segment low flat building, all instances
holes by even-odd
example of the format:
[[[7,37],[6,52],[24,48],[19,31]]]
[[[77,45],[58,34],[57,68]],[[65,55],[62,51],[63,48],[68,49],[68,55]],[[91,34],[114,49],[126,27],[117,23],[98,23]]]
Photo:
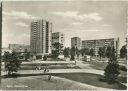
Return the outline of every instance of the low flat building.
[[[119,55],[119,38],[110,38],[108,39],[103,39],[89,40],[83,40],[82,43],[82,49],[87,48],[91,49],[92,48],[93,48],[96,56],[98,55],[98,51],[100,47],[105,47],[105,48],[109,47],[113,47],[113,45],[116,49]]]

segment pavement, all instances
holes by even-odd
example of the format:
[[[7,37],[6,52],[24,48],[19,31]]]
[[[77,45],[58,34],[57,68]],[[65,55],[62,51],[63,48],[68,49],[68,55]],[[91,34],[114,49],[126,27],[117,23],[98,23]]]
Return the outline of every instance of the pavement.
[[[35,60],[37,61],[26,62],[22,62],[22,64],[40,64],[38,63],[43,64],[74,64],[76,62],[74,61],[45,61]]]
[[[57,73],[89,73],[103,75],[104,73],[105,72],[101,70],[89,69],[50,69],[48,73],[47,71],[47,75],[48,74]],[[20,70],[16,73],[22,74],[20,75],[24,74],[46,74],[46,73],[44,73],[44,70]],[[2,71],[1,74],[4,75],[7,73]]]

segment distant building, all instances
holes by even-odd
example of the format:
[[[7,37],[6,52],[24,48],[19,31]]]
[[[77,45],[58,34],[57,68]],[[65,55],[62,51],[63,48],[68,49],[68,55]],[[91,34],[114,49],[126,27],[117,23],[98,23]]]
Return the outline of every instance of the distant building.
[[[58,43],[62,44],[63,48],[64,47],[65,39],[65,37],[63,33],[59,32],[54,32],[56,33],[52,33],[52,44],[57,43],[55,42],[60,42]]]
[[[78,37],[75,37],[71,38],[71,47],[77,47],[80,51],[81,47],[81,39]]]
[[[26,48],[29,53],[30,51],[30,45],[20,44],[9,44],[9,49],[14,51],[17,52],[25,52]]]
[[[100,47],[105,47],[105,48],[109,47],[113,47],[113,45],[116,49],[119,55],[119,38],[110,38],[108,39],[103,39],[89,40],[83,40],[82,43],[82,49],[87,48],[91,49],[92,48],[93,48],[96,56],[98,55],[98,51]]]
[[[48,21],[41,19],[43,20],[37,20],[32,22],[31,25],[31,33],[30,44],[30,48],[31,54],[41,55],[50,54],[51,52],[51,41],[52,27],[52,23],[51,23]]]

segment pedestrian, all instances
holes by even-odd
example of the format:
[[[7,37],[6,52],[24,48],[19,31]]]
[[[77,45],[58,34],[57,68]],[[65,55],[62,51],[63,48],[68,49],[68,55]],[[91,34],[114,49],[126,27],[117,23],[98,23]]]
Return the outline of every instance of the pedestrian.
[[[48,75],[48,80],[51,80],[51,75]]]

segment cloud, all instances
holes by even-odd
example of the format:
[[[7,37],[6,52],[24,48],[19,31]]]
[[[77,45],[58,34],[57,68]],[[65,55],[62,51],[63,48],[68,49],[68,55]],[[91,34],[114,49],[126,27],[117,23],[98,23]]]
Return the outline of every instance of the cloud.
[[[79,14],[79,12],[77,11],[68,11],[64,12],[52,12],[52,14],[64,17],[72,18],[78,20],[88,20],[88,19],[96,21],[101,21],[103,18],[98,14],[100,13],[97,13],[93,12],[95,13],[85,14]]]
[[[70,24],[74,25],[82,25],[84,23],[80,22],[75,22]]]
[[[22,35],[26,38],[30,38],[30,35],[25,33]]]
[[[15,11],[7,12],[3,11],[3,15],[5,15],[15,19],[34,19],[39,18],[34,16],[33,16],[27,13],[28,12],[19,11]]]
[[[28,25],[22,22],[19,22],[15,24],[18,26],[25,27],[28,27]]]
[[[103,24],[102,26],[103,26],[107,27],[112,25],[107,24]]]
[[[74,32],[78,33],[79,30],[81,33],[86,32],[99,32],[103,30],[97,29],[84,29],[72,28],[65,28],[62,30],[69,33],[70,32]]]

